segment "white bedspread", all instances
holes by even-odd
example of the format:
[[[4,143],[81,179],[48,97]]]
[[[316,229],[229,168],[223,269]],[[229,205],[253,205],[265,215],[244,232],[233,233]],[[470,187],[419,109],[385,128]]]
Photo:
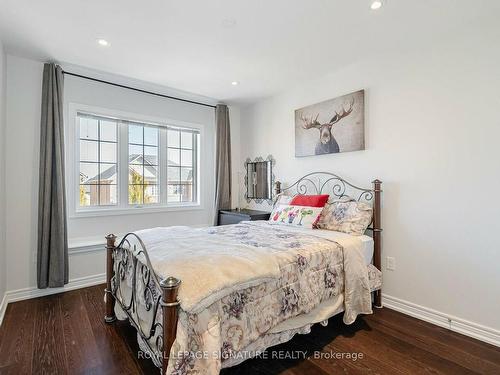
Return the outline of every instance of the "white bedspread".
[[[182,280],[178,298],[182,309],[187,312],[196,313],[234,290],[242,289],[256,285],[279,276],[280,270],[277,260],[272,254],[274,249],[253,246],[236,241],[221,241],[220,237],[214,236],[205,228],[198,229],[187,227],[162,227],[143,230],[136,232],[146,246],[152,265],[158,277],[163,278],[172,276]]]

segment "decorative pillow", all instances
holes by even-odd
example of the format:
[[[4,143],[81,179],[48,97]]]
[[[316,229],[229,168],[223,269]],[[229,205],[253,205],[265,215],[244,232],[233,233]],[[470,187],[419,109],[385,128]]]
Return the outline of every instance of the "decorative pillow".
[[[323,195],[298,195],[293,198],[290,203],[290,205],[302,206],[317,207],[324,207],[327,201],[328,201],[329,196],[330,195],[327,194]]]
[[[287,205],[281,204],[283,205],[278,205],[273,209],[268,223],[273,224],[288,225],[308,228],[314,228],[318,221],[323,209],[322,207],[315,207],[301,206]]]
[[[347,233],[353,235],[363,235],[372,220],[372,206],[364,202],[359,202],[352,199],[340,199],[327,204],[324,208],[316,226],[317,228],[337,231]]]

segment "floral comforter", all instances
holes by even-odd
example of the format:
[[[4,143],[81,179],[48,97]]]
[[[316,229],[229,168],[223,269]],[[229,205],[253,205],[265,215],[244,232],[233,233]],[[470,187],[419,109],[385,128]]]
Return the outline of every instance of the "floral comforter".
[[[275,328],[286,322],[313,312],[319,305],[338,304],[336,312],[344,310],[344,323],[351,324],[359,314],[372,313],[370,292],[380,280],[379,270],[366,267],[360,247],[355,240],[341,245],[331,240],[315,236],[313,230],[309,233],[292,231],[283,226],[274,226],[264,222],[244,222],[234,225],[197,229],[190,228],[192,235],[187,237],[181,228],[157,228],[137,233],[145,243],[154,269],[159,277],[176,276],[183,281],[178,295],[181,303],[176,340],[171,351],[167,374],[217,374],[221,368],[238,362],[235,357],[252,357],[247,351],[258,343],[267,347],[306,329],[302,327],[284,332],[276,332]],[[231,285],[231,278],[226,275],[228,264],[223,262],[196,263],[196,251],[192,250],[200,245],[200,240],[205,250],[201,250],[203,259],[207,247],[232,248],[235,274],[239,274]],[[177,253],[183,251],[192,255],[197,275],[179,271],[179,265],[169,266]],[[189,285],[199,285],[200,278],[208,277],[209,284],[197,291],[189,290]],[[248,259],[248,252],[256,264],[248,270],[243,270]],[[156,349],[156,337],[152,337],[147,344]],[[208,273],[224,273],[224,278],[210,277]],[[213,256],[223,258],[225,251],[220,251]],[[123,316],[117,303],[117,316]],[[241,282],[250,278],[250,283]],[[239,260],[240,253],[244,260]]]

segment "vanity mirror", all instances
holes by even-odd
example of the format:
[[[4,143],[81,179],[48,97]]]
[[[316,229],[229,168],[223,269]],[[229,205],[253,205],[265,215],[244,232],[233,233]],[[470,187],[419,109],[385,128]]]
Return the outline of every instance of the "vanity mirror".
[[[273,194],[273,188],[274,180],[273,168],[275,161],[270,154],[265,160],[263,158],[259,157],[252,161],[249,157],[245,162],[245,186],[246,188],[245,197],[247,201],[254,200],[258,203],[262,203],[263,201],[272,202]]]

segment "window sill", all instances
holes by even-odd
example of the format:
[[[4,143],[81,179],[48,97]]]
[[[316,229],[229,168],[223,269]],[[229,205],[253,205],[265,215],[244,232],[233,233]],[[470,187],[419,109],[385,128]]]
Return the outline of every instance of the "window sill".
[[[177,205],[161,206],[140,207],[120,208],[106,208],[83,210],[76,210],[69,215],[70,219],[76,218],[99,217],[141,214],[154,213],[188,211],[198,211],[203,210],[206,208],[198,203],[194,204]]]

